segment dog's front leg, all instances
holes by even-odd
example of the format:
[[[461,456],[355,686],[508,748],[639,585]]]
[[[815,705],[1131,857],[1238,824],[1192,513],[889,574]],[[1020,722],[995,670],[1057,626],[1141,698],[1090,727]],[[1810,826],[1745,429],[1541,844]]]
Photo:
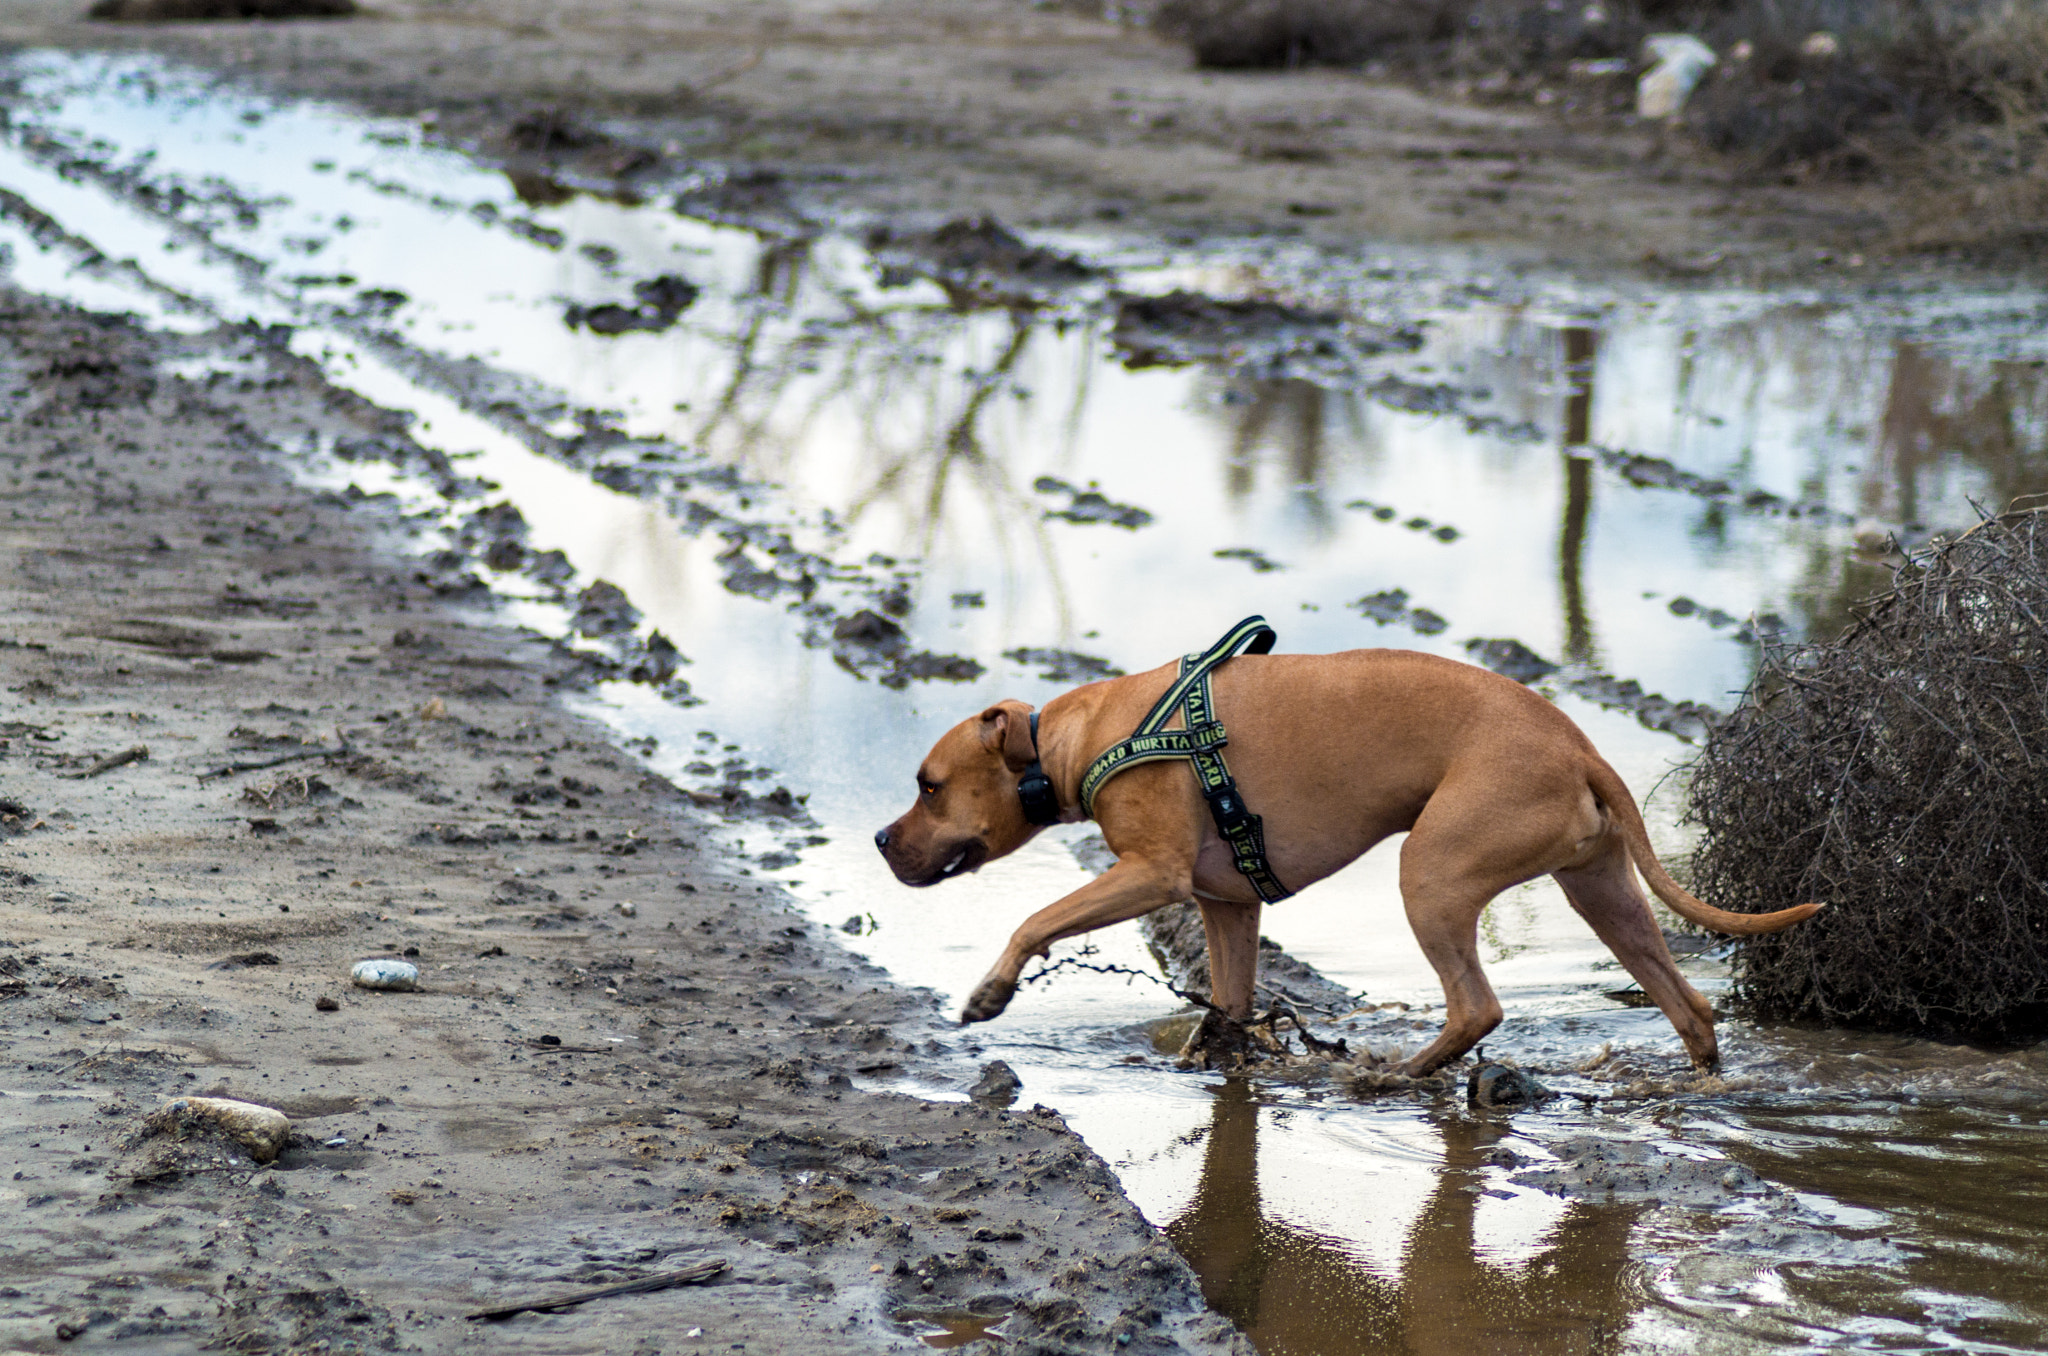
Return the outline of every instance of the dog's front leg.
[[[1200,899],[1199,904],[1208,948],[1211,1000],[1217,1008],[1239,1024],[1250,1019],[1255,995],[1261,905]]]
[[[1168,904],[1183,902],[1192,895],[1192,873],[1188,863],[1158,863],[1127,855],[1092,882],[1028,918],[1013,935],[995,966],[970,996],[961,1013],[962,1024],[989,1020],[1003,1013],[1015,992],[1024,966],[1032,956],[1045,956],[1053,942],[1147,914]]]

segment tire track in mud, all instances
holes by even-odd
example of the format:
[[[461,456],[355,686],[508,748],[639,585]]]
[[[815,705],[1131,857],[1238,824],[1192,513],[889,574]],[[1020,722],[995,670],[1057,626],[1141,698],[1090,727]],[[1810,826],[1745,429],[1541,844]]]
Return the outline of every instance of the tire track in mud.
[[[87,178],[231,271],[243,288],[308,316],[316,330],[298,337],[302,349],[327,329],[374,353],[416,388],[445,398],[531,453],[580,471],[612,491],[662,505],[685,536],[712,533],[727,543],[719,558],[727,590],[770,603],[786,598],[803,619],[801,643],[831,650],[841,669],[894,686],[935,679],[969,681],[984,671],[975,659],[918,651],[895,619],[909,614],[915,567],[878,575],[796,541],[803,524],[778,525],[740,507],[778,499],[774,487],[746,482],[728,465],[659,439],[632,437],[587,410],[574,413],[580,431],[564,438],[551,431],[568,409],[559,397],[533,381],[470,359],[447,359],[408,342],[361,309],[301,301],[273,285],[270,266],[254,255],[219,244],[207,226],[182,214],[192,204],[213,205],[240,222],[261,211],[260,202],[216,186],[202,196],[32,127],[11,132],[18,146],[60,174]],[[1421,342],[1411,331],[1385,329],[1355,336],[1332,315],[1270,303],[1224,304],[1186,292],[1155,299],[1116,297],[1110,339],[1140,365],[1222,362],[1229,368],[1329,383],[1348,373],[1354,390],[1404,412],[1461,416],[1477,431],[1466,390],[1444,383],[1420,386],[1390,373],[1369,381],[1360,361],[1369,353],[1411,350]],[[1526,682],[1538,681],[1634,716],[1646,727],[1694,743],[1722,717],[1712,706],[1650,694],[1633,680],[1542,658],[1514,638],[1474,638],[1464,644],[1474,661]],[[1677,491],[1754,512],[1847,519],[1822,505],[1791,503],[1761,490],[1739,495],[1729,482],[1684,472],[1664,460],[1602,447],[1593,451],[1628,485]],[[652,676],[678,700],[689,700],[688,683],[673,674],[678,656],[668,638],[618,625],[584,638],[602,643],[589,662],[607,674]],[[504,518],[505,531],[485,539],[465,529],[460,549],[495,574],[517,559],[527,580],[565,599],[562,561],[544,558],[523,561],[518,525]],[[1380,626],[1402,621],[1422,635],[1440,634],[1450,623],[1395,588],[1351,604]],[[0,208],[80,256],[105,257],[24,199],[0,199]],[[505,220],[447,198],[379,180],[374,187],[491,225]],[[483,487],[463,482],[445,456],[428,466],[449,504],[489,496]],[[932,271],[958,286],[980,260],[941,256]],[[1104,501],[1107,520],[1135,529],[1150,519],[1143,510]],[[378,443],[350,447],[352,461],[379,452]],[[448,588],[488,587],[473,573],[474,586],[453,577]],[[1090,492],[1058,483],[1075,503]],[[1501,429],[1502,436],[1536,437],[1535,430]],[[1438,540],[1455,541],[1455,530],[1437,529]],[[1093,280],[1093,273],[1075,271],[1069,281]],[[444,552],[439,567],[456,567]]]
[[[193,204],[219,204],[245,224],[261,211],[261,202],[214,185],[206,195],[189,192],[176,180],[160,181],[32,126],[8,130],[17,148],[61,177],[86,179],[231,274],[248,297],[268,300],[268,318],[285,315],[301,321],[293,340],[301,350],[316,346],[325,330],[374,352],[421,391],[443,396],[529,451],[582,471],[607,489],[664,504],[684,535],[714,534],[728,544],[720,559],[727,589],[769,603],[791,595],[806,622],[799,635],[807,646],[830,648],[848,672],[898,686],[911,680],[970,680],[982,671],[973,660],[912,649],[893,620],[867,627],[846,624],[872,606],[891,617],[907,615],[914,571],[894,570],[881,576],[797,544],[792,528],[735,510],[735,505],[776,500],[774,487],[744,481],[731,467],[656,439],[632,438],[592,412],[579,411],[580,433],[558,438],[545,427],[562,421],[565,404],[533,382],[470,360],[448,359],[418,347],[375,323],[377,310],[307,302],[274,286],[270,265],[251,253],[221,244],[204,223],[188,220],[182,209]],[[85,237],[72,234],[27,199],[12,194],[0,199],[0,215],[19,221],[40,240],[71,251],[84,267],[101,267],[106,256]],[[423,464],[450,504],[490,493],[457,477],[445,452]],[[241,317],[154,283],[130,260],[121,269],[183,306],[228,322]],[[621,671],[660,670],[666,658],[630,652],[631,641],[614,639],[610,647]],[[439,210],[461,210],[488,225],[509,220],[434,194],[404,193]],[[480,556],[510,559],[518,542],[504,536],[481,544]],[[541,561],[534,581],[559,590],[558,561]],[[384,443],[358,441],[346,451],[355,462],[386,449]],[[392,460],[401,469],[420,469],[417,444]],[[328,379],[347,387],[347,375],[326,364]],[[402,185],[378,182],[377,192],[401,193]],[[839,595],[840,602],[816,596],[823,588]],[[536,242],[559,250],[560,240]]]
[[[172,336],[10,295],[0,373],[53,397],[31,410],[8,405],[18,643],[10,659],[42,722],[0,737],[36,741],[42,755],[14,777],[41,807],[8,846],[36,863],[1,880],[0,1010],[12,1071],[36,1096],[0,1101],[22,1218],[4,1243],[21,1306],[0,1318],[9,1341],[117,1334],[181,1351],[208,1344],[456,1348],[478,1294],[629,1276],[675,1250],[733,1255],[733,1275],[704,1291],[543,1321],[593,1349],[625,1350],[652,1314],[793,1350],[827,1330],[836,1349],[893,1350],[918,1312],[979,1304],[1019,1339],[1102,1353],[1127,1349],[1247,1354],[1241,1338],[1202,1308],[1190,1272],[1120,1195],[1109,1169],[1051,1114],[998,1112],[859,1091],[851,1076],[881,1061],[937,1067],[929,999],[890,983],[693,838],[686,794],[620,759],[597,724],[560,709],[584,675],[558,645],[458,616],[467,593],[387,547],[424,528],[392,500],[294,485],[291,454],[363,421],[397,445],[405,431],[254,327]],[[270,1169],[213,1141],[166,1160],[158,1140],[124,1140],[150,1102],[199,1091],[283,1104],[308,1124]],[[143,602],[264,631],[266,658],[236,665],[119,619]],[[235,788],[207,775],[236,750],[301,749],[318,737],[324,778]],[[363,951],[416,955],[426,981],[406,995],[365,994],[337,979]],[[95,753],[147,724],[158,756],[114,766]],[[172,374],[213,351],[226,380]],[[95,1030],[124,1035],[122,1055],[90,1051]],[[100,490],[111,475],[127,492],[110,507]]]

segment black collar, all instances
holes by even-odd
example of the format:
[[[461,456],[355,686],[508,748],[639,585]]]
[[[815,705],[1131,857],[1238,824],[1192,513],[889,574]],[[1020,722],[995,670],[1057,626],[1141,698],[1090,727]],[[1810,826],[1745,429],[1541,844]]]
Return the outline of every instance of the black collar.
[[[1056,789],[1037,758],[1039,714],[1034,711],[1028,718],[1034,756],[1034,760],[1020,777],[1017,786],[1020,802],[1027,821],[1035,825],[1049,825],[1060,821],[1060,811]]]

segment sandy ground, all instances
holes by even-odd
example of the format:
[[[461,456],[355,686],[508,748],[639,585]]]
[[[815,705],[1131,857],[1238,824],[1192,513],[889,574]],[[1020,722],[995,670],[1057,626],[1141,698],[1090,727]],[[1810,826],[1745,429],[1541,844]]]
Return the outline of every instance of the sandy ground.
[[[795,176],[823,219],[941,217],[988,211],[1019,227],[1122,229],[1187,238],[1255,233],[1353,249],[1361,242],[1468,244],[1530,263],[1726,277],[1860,270],[1886,237],[1880,205],[1847,189],[1757,183],[1648,128],[1523,103],[1486,105],[1435,97],[1340,70],[1285,74],[1196,72],[1180,47],[1084,13],[1012,0],[788,0],[745,4],[707,0],[385,0],[350,21],[123,25],[79,22],[80,0],[15,0],[0,13],[0,43],[150,47],[296,93],[312,93],[426,121],[443,137],[515,162],[539,155],[585,179],[661,185],[681,174],[769,168]],[[526,118],[540,108],[603,121],[618,144],[573,146]]]
[[[408,527],[389,499],[336,494],[296,482],[279,450],[316,431],[394,434],[389,421],[246,329],[175,341],[15,296],[0,296],[0,610],[6,717],[0,733],[0,1302],[0,1350],[446,1350],[634,1352],[922,1349],[892,1315],[1015,1309],[1004,1329],[1029,1350],[1250,1352],[1227,1323],[1204,1310],[1188,1268],[1122,1195],[1110,1171],[1051,1113],[860,1090],[912,1071],[967,1087],[978,1071],[929,1002],[846,955],[743,869],[699,847],[706,825],[691,800],[559,704],[590,668],[554,643],[504,627],[461,569],[398,553]],[[143,1137],[143,1117],[166,1097],[243,1097],[293,1117],[292,1146],[262,1167],[231,1144]],[[482,1325],[465,1311],[674,1268],[710,1256],[731,1264],[715,1282]],[[415,993],[352,989],[353,961],[402,954],[422,972]]]

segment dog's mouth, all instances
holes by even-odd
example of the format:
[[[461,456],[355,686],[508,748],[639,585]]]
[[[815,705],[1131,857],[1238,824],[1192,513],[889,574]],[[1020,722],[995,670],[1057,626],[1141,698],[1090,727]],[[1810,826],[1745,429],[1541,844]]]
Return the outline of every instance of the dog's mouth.
[[[935,872],[913,883],[920,886],[929,886],[960,875],[968,874],[978,869],[988,859],[988,848],[977,839],[964,844]]]

